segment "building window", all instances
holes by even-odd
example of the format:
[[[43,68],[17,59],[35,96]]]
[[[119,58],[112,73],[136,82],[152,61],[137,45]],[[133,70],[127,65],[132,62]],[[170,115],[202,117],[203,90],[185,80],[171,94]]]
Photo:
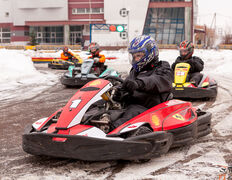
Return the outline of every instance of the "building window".
[[[29,36],[29,31],[25,31],[24,34],[24,36]]]
[[[37,32],[37,38],[42,38],[42,32]]]
[[[56,37],[56,33],[55,32],[51,32],[51,37],[54,38]]]
[[[0,28],[0,43],[10,43],[11,41],[11,33],[10,28]]]
[[[184,24],[184,12],[185,14],[184,8],[150,8],[148,11],[145,23],[144,30],[143,34],[147,34],[155,38],[156,41],[160,44],[179,44],[184,38],[184,29],[185,31]]]
[[[64,30],[63,26],[36,26],[34,27],[30,27],[30,32],[34,32],[36,35],[37,42],[40,44],[63,44],[64,40]]]
[[[104,12],[104,8],[73,8],[72,10],[72,14],[103,14]]]
[[[83,41],[82,38],[82,34],[83,26],[78,25],[80,26],[70,26],[70,37],[69,41],[70,39],[70,44],[81,44],[81,46]]]
[[[77,14],[77,9],[75,8],[72,9],[72,14]]]
[[[99,8],[92,8],[92,13],[97,13],[97,14],[101,13],[101,9]]]

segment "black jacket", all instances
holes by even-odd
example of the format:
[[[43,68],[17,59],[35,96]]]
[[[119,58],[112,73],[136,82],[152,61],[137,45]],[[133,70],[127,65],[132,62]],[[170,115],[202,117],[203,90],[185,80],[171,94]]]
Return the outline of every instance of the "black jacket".
[[[171,67],[173,71],[174,71],[176,64],[181,63],[186,63],[190,64],[191,67],[189,71],[191,73],[199,72],[203,70],[204,66],[204,63],[201,58],[200,58],[196,56],[194,56],[186,60],[182,60],[180,56],[179,56],[172,65]]]
[[[147,108],[150,108],[165,101],[167,97],[171,92],[173,77],[173,73],[169,63],[165,61],[159,61],[158,63],[154,64],[150,64],[143,70],[141,72],[137,72],[132,68],[127,79],[134,80],[141,80],[143,83],[143,87],[138,90],[134,91],[133,95],[127,99],[127,104],[138,104],[143,106]]]

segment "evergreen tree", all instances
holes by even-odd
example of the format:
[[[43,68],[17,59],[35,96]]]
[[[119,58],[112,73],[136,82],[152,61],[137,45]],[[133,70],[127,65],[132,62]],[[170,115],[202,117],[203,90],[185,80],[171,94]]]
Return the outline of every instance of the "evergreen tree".
[[[29,44],[33,46],[37,45],[38,44],[37,41],[35,32],[34,31],[30,33],[30,37],[29,42],[30,40]]]

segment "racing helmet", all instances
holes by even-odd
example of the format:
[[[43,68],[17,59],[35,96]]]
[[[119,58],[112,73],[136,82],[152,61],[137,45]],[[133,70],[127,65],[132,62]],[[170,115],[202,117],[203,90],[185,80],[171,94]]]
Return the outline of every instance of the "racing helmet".
[[[147,35],[140,35],[132,40],[129,46],[128,50],[130,54],[130,63],[131,63],[133,68],[138,72],[139,72],[145,67],[152,62],[156,64],[159,60],[158,55],[159,57],[159,52],[158,47],[154,39],[151,37]]]
[[[63,50],[64,53],[68,53],[68,47],[64,47]]]
[[[99,53],[100,49],[100,47],[98,43],[94,42],[92,42],[91,44],[90,42],[88,49],[90,53],[94,54],[94,55]]]
[[[190,41],[184,40],[186,41],[182,41],[179,46],[179,50],[181,58],[182,59],[184,60],[190,58],[192,55],[194,51],[194,46],[192,42]]]

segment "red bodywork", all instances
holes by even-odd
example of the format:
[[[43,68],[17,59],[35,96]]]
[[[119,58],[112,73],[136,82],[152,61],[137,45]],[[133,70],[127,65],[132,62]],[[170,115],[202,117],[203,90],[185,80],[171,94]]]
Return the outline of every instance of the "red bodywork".
[[[145,122],[149,123],[153,130],[156,131],[162,131],[169,130],[177,128],[191,124],[191,123],[197,119],[196,113],[193,111],[196,109],[192,108],[192,107],[191,103],[178,100],[172,100],[165,102],[158,105],[152,108],[137,116],[130,120],[108,134],[112,134],[120,132],[123,128],[135,123],[141,122]]]
[[[54,123],[50,125],[47,131],[47,133],[52,133],[58,130],[57,134],[65,134],[74,135],[79,133],[87,129],[92,127],[93,126],[85,125],[81,125],[78,123],[75,124],[70,126],[70,122],[71,124],[77,116],[80,114],[81,110],[85,107],[87,103],[91,101],[105,86],[110,84],[110,82],[106,80],[101,79],[97,79],[88,83],[79,90],[76,93],[68,102],[65,106],[54,113],[36,129],[39,131],[49,122],[49,120],[55,116],[57,112],[62,111],[59,118],[57,123]],[[85,91],[86,88],[94,88],[94,90],[87,90]],[[60,140],[63,138],[53,138],[53,140]],[[79,103],[75,105],[75,101],[79,101]]]
[[[117,134],[126,127],[132,129],[136,128],[135,123],[141,122],[149,124],[151,128],[155,131],[164,131],[173,129],[189,125],[198,118],[195,112],[195,108],[193,108],[191,103],[183,101],[177,100],[171,100],[160,104],[156,106],[133,118],[108,134]],[[57,130],[57,134],[64,134],[73,135],[78,134],[88,129],[94,127],[89,125],[81,125],[79,121],[73,123],[74,119],[81,115],[80,111],[81,112],[88,102],[89,103],[99,93],[103,93],[105,92],[100,92],[103,88],[110,84],[110,82],[106,80],[102,79],[98,79],[88,83],[79,90],[76,93],[68,102],[65,106],[53,114],[36,129],[39,131],[42,129],[57,112],[62,111],[58,120],[57,123],[53,123],[48,127],[47,133],[53,133]],[[64,141],[66,138],[53,138],[53,140],[58,141]],[[87,90],[91,88],[94,88],[94,90]]]

